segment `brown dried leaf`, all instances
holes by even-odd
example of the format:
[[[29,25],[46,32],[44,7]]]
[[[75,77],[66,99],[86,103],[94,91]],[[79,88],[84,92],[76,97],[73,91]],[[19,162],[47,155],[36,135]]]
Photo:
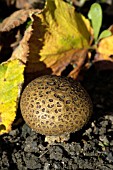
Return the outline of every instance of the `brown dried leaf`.
[[[14,50],[12,54],[11,59],[19,59],[20,60],[24,63],[28,62],[27,61],[27,57],[29,52],[28,42],[32,34],[33,29],[32,28],[30,25],[26,30],[24,34],[24,36],[20,42],[19,46]],[[29,10],[29,14],[30,16],[33,11],[36,12],[41,12],[41,10],[34,10],[30,12]]]
[[[28,9],[32,7],[31,2],[33,1],[23,0],[16,0],[16,8],[22,9],[23,8]]]
[[[31,34],[31,30],[32,30],[30,26],[25,32],[23,39],[21,40],[19,45],[13,52],[11,58],[11,60],[18,59],[22,61],[24,63],[28,62],[27,61],[27,57],[29,52],[28,44],[28,40],[30,39]]]
[[[16,5],[15,3],[16,8],[20,9],[25,8],[23,9],[37,8],[42,7],[44,4],[44,0],[16,0]]]
[[[38,24],[37,20],[39,20],[39,18],[34,15],[33,15],[35,18],[35,22],[32,23],[32,26],[29,26],[25,32],[23,39],[21,40],[20,45],[16,48],[12,54],[11,58],[12,60],[14,59],[18,59],[20,60],[24,63],[28,62],[27,63],[26,72],[29,73],[34,73],[39,72],[43,70],[48,71],[45,69],[47,69],[46,65],[43,62],[39,61],[40,57],[39,53],[39,49],[37,48],[38,49],[33,48],[36,46],[39,46],[39,42],[38,40],[41,35],[40,33],[37,33],[37,29],[33,29],[37,27],[38,29]],[[41,10],[38,10],[38,12],[41,12]],[[40,42],[40,48],[42,44]],[[32,18],[34,21],[33,17]],[[35,46],[34,45],[35,42]],[[36,11],[37,13],[37,10]]]
[[[5,19],[3,21],[0,25],[0,31],[3,32],[9,31],[14,28],[19,26],[24,23],[27,19],[29,15],[29,14],[31,11],[32,10],[28,10],[22,9],[23,10],[19,10],[15,12],[11,15]]]
[[[53,74],[57,75],[61,75],[62,71],[70,64],[72,65],[74,69],[70,72],[68,76],[74,78],[76,78],[79,73],[79,72],[81,69],[81,68],[83,65],[86,58],[87,51],[86,49],[82,50],[77,50],[73,49],[71,50],[66,53],[67,52],[63,53],[63,57],[54,63],[51,67],[53,71]]]
[[[73,55],[73,59],[72,59],[74,64],[76,64],[74,69],[70,72],[68,76],[74,78],[72,79],[76,79],[79,74],[79,73],[81,70],[81,69],[85,63],[87,52],[88,54],[88,50],[84,49],[85,50],[81,50],[76,53],[74,57]]]

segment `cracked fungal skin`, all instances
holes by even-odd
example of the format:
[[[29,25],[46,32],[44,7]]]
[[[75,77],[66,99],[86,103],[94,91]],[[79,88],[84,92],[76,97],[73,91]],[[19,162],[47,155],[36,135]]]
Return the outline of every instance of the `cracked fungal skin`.
[[[23,117],[26,122],[32,129],[41,134],[46,135],[46,140],[50,143],[55,141],[61,141],[61,142],[68,139],[71,132],[74,132],[80,129],[86,124],[90,117],[92,113],[92,103],[89,96],[82,86],[81,86],[79,82],[76,81],[71,78],[54,76],[55,75],[44,75],[46,76],[39,77],[34,80],[27,85],[23,92],[21,97],[20,106],[22,114]]]

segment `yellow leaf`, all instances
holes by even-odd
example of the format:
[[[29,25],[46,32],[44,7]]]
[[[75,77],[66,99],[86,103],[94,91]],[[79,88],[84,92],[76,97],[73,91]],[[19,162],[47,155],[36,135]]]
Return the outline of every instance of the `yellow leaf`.
[[[48,58],[49,58],[49,62],[53,57],[54,59],[54,60],[59,58],[61,53],[71,49],[76,48],[74,49],[86,48],[89,46],[90,38],[90,34],[85,23],[85,21],[86,21],[88,25],[88,20],[87,20],[80,14],[76,12],[75,11],[74,7],[67,3],[66,3],[62,0],[48,0],[47,3],[47,5],[45,9],[42,13],[38,14],[38,18],[39,16],[41,20],[43,25],[45,26],[46,31],[44,35],[43,44],[44,44],[42,48],[41,50],[40,48],[40,54],[41,56],[40,61],[44,61],[47,63]],[[40,30],[40,26],[39,24],[39,28]]]
[[[11,126],[15,118],[16,114],[17,107],[19,95],[20,95],[21,87],[21,86],[23,82],[23,77],[24,65],[21,64],[19,60],[13,60],[4,63],[0,65],[0,135],[4,133],[8,133],[11,129]]]
[[[29,39],[28,43],[29,47],[29,51],[26,70],[27,73],[40,72],[42,72],[42,70],[46,70],[44,71],[47,72],[47,68],[51,69],[53,73],[52,67],[55,63],[63,59],[64,57],[64,63],[65,61],[65,57],[69,58],[68,57],[68,56],[72,50],[75,54],[74,50],[76,51],[82,49],[86,49],[90,46],[91,30],[90,24],[88,20],[82,15],[81,14],[76,12],[74,7],[71,5],[67,3],[62,0],[47,0],[47,4],[42,12],[33,14],[32,17],[33,22],[32,23],[32,31],[27,33],[32,36]],[[64,71],[65,67],[70,63],[66,63],[64,67],[59,66],[63,68]]]
[[[113,55],[113,35],[111,36],[110,36],[101,40],[97,49],[97,51],[101,56],[101,58],[105,59],[109,59],[110,56]]]

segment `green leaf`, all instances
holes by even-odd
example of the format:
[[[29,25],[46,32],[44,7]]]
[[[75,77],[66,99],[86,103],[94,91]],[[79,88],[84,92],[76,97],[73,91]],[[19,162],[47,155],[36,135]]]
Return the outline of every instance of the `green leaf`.
[[[15,118],[16,114],[17,107],[18,101],[19,96],[21,91],[21,86],[23,82],[24,78],[23,79],[24,65],[18,60],[13,60],[4,63],[0,65],[0,135],[4,133],[8,133],[11,129],[11,126]]]
[[[98,3],[94,3],[94,5],[93,3],[89,11],[88,16],[88,17],[91,21],[94,32],[94,36],[95,42],[97,40],[99,33],[102,23],[102,11],[101,7]]]
[[[26,29],[32,24],[32,20],[29,20],[26,25]]]
[[[100,37],[99,35],[98,41],[101,39],[105,38],[112,35],[112,34],[110,30],[103,30],[105,31],[101,32]]]

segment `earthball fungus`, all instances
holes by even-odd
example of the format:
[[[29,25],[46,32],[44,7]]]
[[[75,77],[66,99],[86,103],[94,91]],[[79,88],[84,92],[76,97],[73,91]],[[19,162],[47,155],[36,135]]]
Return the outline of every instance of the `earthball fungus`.
[[[20,104],[21,112],[23,117],[25,121],[31,128],[37,132],[46,136],[45,140],[49,143],[51,143],[55,141],[60,142],[62,142],[69,139],[70,133],[73,132],[77,131],[83,127],[86,124],[90,117],[93,111],[92,110],[92,103],[89,96],[85,90],[80,84],[80,83],[76,81],[71,78],[64,77],[60,77],[53,75],[46,75],[37,78],[29,83],[24,90],[21,97]]]

